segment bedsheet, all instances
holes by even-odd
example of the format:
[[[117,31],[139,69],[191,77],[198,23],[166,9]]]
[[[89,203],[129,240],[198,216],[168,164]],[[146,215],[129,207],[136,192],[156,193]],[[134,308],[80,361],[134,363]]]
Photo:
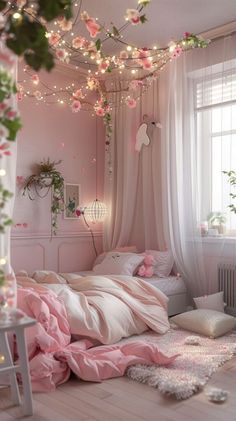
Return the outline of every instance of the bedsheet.
[[[178,294],[183,294],[187,292],[186,286],[182,278],[178,276],[170,276],[163,278],[153,275],[155,276],[153,276],[149,278],[143,278],[139,276],[134,277],[143,280],[158,289],[162,292],[169,297],[170,296]],[[93,276],[96,274],[92,271],[81,271],[73,274],[65,273],[62,274],[65,279],[69,279],[70,276],[78,275],[83,277],[86,276]]]

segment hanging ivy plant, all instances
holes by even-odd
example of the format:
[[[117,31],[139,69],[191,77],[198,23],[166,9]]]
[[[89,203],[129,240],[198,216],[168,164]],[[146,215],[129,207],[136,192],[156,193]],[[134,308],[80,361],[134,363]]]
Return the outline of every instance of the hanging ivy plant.
[[[64,179],[60,171],[56,170],[56,166],[60,164],[62,161],[55,162],[48,159],[43,161],[37,165],[37,169],[36,173],[29,176],[25,181],[23,189],[23,195],[27,194],[30,200],[34,200],[37,196],[44,199],[51,190],[52,197],[51,198],[51,234],[56,235],[58,227],[58,215],[64,211]]]
[[[54,65],[54,59],[50,49],[49,43],[46,34],[45,21],[50,22],[59,16],[69,20],[72,16],[72,0],[40,0],[34,1],[33,8],[29,7],[33,4],[27,0],[16,1],[0,0],[0,11],[3,11],[6,18],[6,23],[0,27],[0,35],[4,35],[6,39],[6,44],[16,55],[21,56],[23,55],[25,60],[28,65],[37,71],[41,68],[48,70],[52,69]]]

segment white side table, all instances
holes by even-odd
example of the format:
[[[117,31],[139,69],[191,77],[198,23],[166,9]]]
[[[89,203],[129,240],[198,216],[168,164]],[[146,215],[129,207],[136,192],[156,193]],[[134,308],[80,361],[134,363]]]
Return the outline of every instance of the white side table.
[[[0,352],[4,357],[4,361],[0,362],[0,374],[9,374],[11,390],[11,397],[14,404],[21,405],[21,400],[16,375],[17,371],[21,374],[23,390],[23,409],[24,415],[33,415],[32,395],[31,384],[29,372],[28,355],[25,337],[25,328],[32,326],[36,323],[36,320],[26,317],[25,317],[15,322],[11,322],[3,324],[0,324]],[[16,334],[17,347],[19,358],[19,364],[14,366],[8,340],[8,332],[12,332]]]

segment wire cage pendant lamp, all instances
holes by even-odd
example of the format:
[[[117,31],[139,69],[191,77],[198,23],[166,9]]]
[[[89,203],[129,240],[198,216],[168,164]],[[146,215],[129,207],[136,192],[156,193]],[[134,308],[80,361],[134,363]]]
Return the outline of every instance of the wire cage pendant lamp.
[[[94,223],[103,222],[107,214],[107,208],[106,204],[102,202],[96,198],[95,200],[87,205],[84,211],[86,219],[89,221]]]
[[[98,133],[97,120],[97,116],[96,119],[96,197],[94,201],[89,203],[85,208],[84,211],[84,215],[87,221],[89,221],[93,223],[103,222],[107,215],[108,211],[107,207],[105,203],[100,201],[97,197],[98,197]]]

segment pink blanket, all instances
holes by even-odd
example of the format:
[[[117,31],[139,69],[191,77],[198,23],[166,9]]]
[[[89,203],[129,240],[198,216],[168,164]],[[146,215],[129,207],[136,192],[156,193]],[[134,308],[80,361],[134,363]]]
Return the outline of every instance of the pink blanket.
[[[36,325],[26,330],[26,336],[28,348],[30,369],[33,390],[37,391],[54,390],[56,386],[64,382],[69,378],[71,370],[81,379],[91,381],[100,381],[104,379],[121,376],[130,365],[141,363],[149,364],[154,363],[163,365],[167,365],[171,363],[175,360],[176,356],[168,357],[159,351],[158,347],[150,344],[146,344],[140,341],[135,341],[127,344],[119,345],[120,344],[93,347],[98,343],[97,339],[83,339],[71,343],[71,334],[70,321],[64,303],[61,298],[52,291],[42,287],[34,286],[34,288],[18,288],[18,307],[22,310],[29,316],[35,318],[38,322]]]

